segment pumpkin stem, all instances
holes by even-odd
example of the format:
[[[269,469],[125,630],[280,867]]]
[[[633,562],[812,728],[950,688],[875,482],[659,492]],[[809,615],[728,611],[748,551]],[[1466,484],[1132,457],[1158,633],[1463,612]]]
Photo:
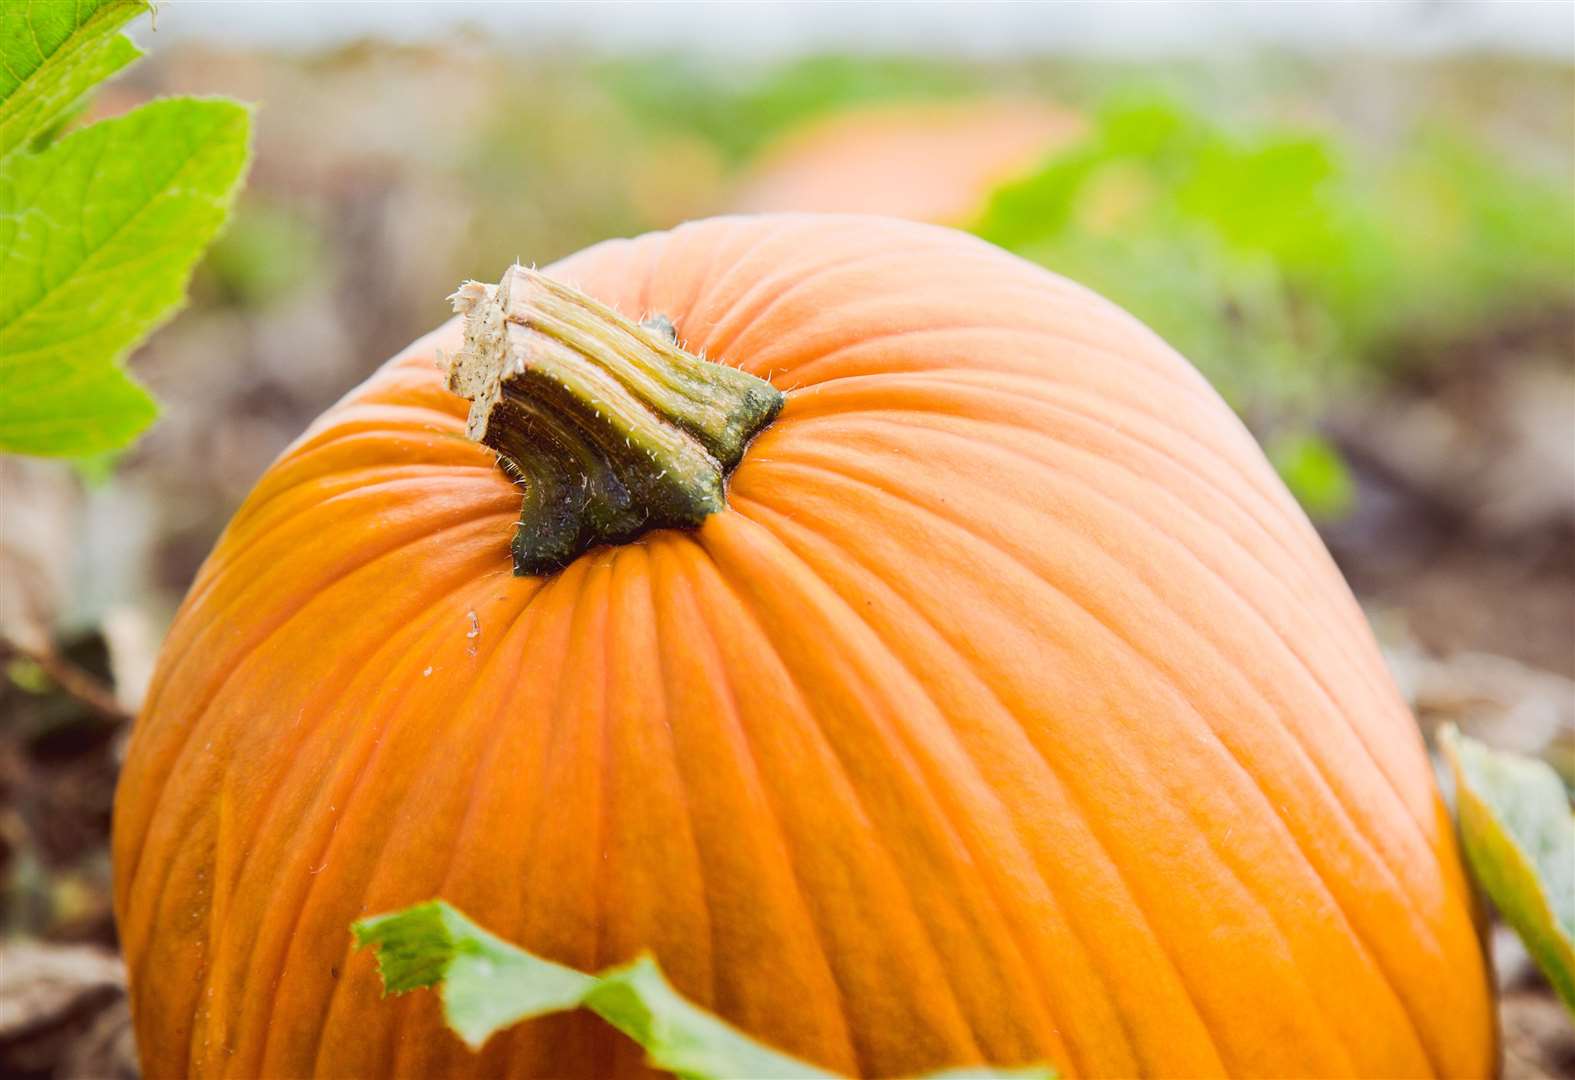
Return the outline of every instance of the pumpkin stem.
[[[691,355],[678,346],[671,323],[659,316],[639,325],[578,291],[535,270],[514,265],[496,286],[467,281],[450,299],[464,320],[464,347],[449,366],[448,388],[472,401],[467,433],[497,452],[500,467],[523,486],[524,502],[512,548],[516,575],[550,574],[597,544],[628,542],[655,528],[693,528],[724,507],[724,478],[741,459],[749,440],[776,417],[784,398],[765,380]]]

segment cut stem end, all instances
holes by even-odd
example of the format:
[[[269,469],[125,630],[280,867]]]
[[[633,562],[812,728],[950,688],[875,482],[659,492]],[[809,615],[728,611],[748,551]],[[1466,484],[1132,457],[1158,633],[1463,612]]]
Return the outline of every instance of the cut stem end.
[[[466,281],[450,299],[464,318],[464,347],[449,366],[448,388],[472,401],[467,433],[497,452],[500,467],[523,488],[524,502],[512,548],[516,575],[550,574],[598,544],[627,543],[656,528],[694,528],[725,506],[724,478],[739,463],[750,440],[774,419],[783,404],[783,395],[767,382],[739,370],[699,359],[680,348],[665,318],[635,323],[573,288],[515,264],[496,286]]]

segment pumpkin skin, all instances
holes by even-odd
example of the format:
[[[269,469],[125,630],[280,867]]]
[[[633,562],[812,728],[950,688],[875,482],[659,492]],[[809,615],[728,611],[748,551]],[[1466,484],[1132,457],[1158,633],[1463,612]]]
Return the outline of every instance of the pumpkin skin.
[[[965,225],[979,212],[995,187],[1032,169],[1048,154],[1069,144],[1085,130],[1081,117],[1070,111],[1038,101],[990,99],[955,103],[883,104],[848,110],[795,128],[766,148],[730,203],[735,210],[750,212],[836,212],[880,214],[939,224]]]
[[[1068,1075],[1483,1075],[1496,1069],[1493,1007],[1467,883],[1421,742],[1349,592],[1310,526],[1242,426],[1187,363],[1130,317],[1081,288],[960,233],[891,219],[803,216],[719,219],[590,249],[548,270],[630,316],[666,312],[691,350],[771,379],[789,400],[731,477],[728,508],[701,526],[591,551],[548,579],[512,577],[508,547],[520,500],[485,449],[463,437],[466,402],[446,392],[434,354],[459,347],[454,323],[412,345],[322,417],[265,474],[204,565],[172,629],[128,753],[115,810],[116,905],[148,1076],[638,1075],[639,1050],[591,1016],[558,1016],[509,1029],[474,1057],[443,1026],[434,993],[383,1000],[373,957],[350,951],[351,921],[440,895],[507,940],[588,971],[652,950],[680,991],[770,1044],[846,1074],[895,1076],[966,1063],[1051,1061]]]

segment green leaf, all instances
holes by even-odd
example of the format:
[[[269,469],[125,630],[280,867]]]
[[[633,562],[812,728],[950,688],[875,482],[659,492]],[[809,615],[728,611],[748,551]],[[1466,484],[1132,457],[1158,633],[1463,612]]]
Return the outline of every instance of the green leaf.
[[[398,993],[441,984],[446,1021],[472,1048],[479,1049],[493,1033],[527,1018],[577,1008],[595,981],[591,976],[531,955],[490,934],[445,902],[433,901],[391,914],[362,920],[351,927],[358,947],[376,947],[386,993]]]
[[[116,367],[90,367],[74,372],[70,377],[13,395],[8,389],[4,369],[0,367],[0,450],[43,455],[94,455],[128,443],[157,418],[158,408],[150,394]]]
[[[128,442],[154,415],[151,399],[117,370],[118,360],[181,303],[192,266],[225,220],[248,157],[249,112],[241,105],[220,100],[168,99],[69,134],[39,154],[14,156],[0,171],[0,409],[0,451],[76,456],[115,448]]]
[[[36,136],[48,130],[94,86],[142,55],[139,49],[118,30],[149,5],[141,0],[11,0],[0,7],[0,164],[22,149]]]
[[[653,1067],[698,1080],[731,1078],[830,1077],[834,1075],[765,1047],[682,997],[663,976],[655,960],[647,955],[594,976],[536,957],[488,933],[444,901],[431,901],[401,911],[362,920],[351,927],[357,947],[375,948],[386,992],[399,993],[422,987],[439,987],[446,1021],[473,1049],[479,1049],[494,1032],[523,1020],[582,1007],[590,1009],[641,1046]],[[1003,1077],[1024,1080],[1054,1080],[1054,1070],[1035,1067],[997,1072],[970,1068],[933,1074],[937,1077]]]
[[[1458,824],[1466,856],[1475,877],[1505,920],[1517,932],[1567,1006],[1575,1012],[1575,864],[1575,820],[1563,785],[1553,769],[1541,761],[1491,749],[1448,726],[1440,731],[1440,741],[1456,779]]]
[[[665,979],[654,959],[646,955],[627,965],[604,972],[587,991],[582,1003],[644,1048],[652,1065],[683,1077],[750,1077],[754,1078],[829,1077],[830,1073],[766,1048],[680,996]]]
[[[479,1049],[494,1032],[523,1020],[585,1006],[642,1045],[654,1066],[692,1077],[828,1077],[828,1073],[759,1045],[676,994],[649,956],[594,977],[537,957],[486,932],[444,901],[433,901],[391,914],[360,921],[351,928],[358,947],[375,946],[387,993],[439,985],[447,1023],[474,1049]]]

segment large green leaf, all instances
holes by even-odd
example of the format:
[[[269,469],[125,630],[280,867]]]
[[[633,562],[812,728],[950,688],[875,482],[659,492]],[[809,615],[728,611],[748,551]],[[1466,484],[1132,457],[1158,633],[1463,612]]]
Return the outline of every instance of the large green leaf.
[[[142,55],[135,45],[118,30],[139,13],[149,9],[145,0],[8,0],[0,6],[0,162],[25,149],[30,140],[50,127],[96,84]]]
[[[439,987],[446,1021],[474,1049],[479,1049],[493,1033],[523,1020],[582,1007],[588,1008],[643,1047],[653,1067],[696,1080],[721,1080],[725,1078],[832,1077],[829,1073],[757,1043],[678,994],[649,955],[594,976],[536,957],[488,933],[445,902],[434,901],[357,922],[351,929],[358,947],[375,947],[386,992],[399,993],[422,987]],[[1053,1080],[1054,1072],[1041,1066],[1003,1071],[960,1069],[936,1076]]]
[[[0,450],[47,455],[84,455],[124,446],[153,416],[151,399],[118,371],[119,358],[180,305],[191,269],[224,220],[248,159],[249,112],[236,102],[169,98],[72,133],[36,155],[16,155],[0,169],[0,407]]]
[[[45,390],[27,393],[25,399],[11,400],[4,377],[0,374],[0,450],[50,456],[73,456],[84,462],[126,445],[152,423],[158,414],[158,407],[150,393],[118,367],[102,366],[81,369],[62,382],[52,384]]]
[[[1575,866],[1575,821],[1564,786],[1553,769],[1541,761],[1495,750],[1462,735],[1451,725],[1441,731],[1440,741],[1453,770],[1457,792],[1457,813],[1463,846],[1475,878],[1495,904],[1505,921],[1516,930],[1566,1005],[1575,1010]]]

